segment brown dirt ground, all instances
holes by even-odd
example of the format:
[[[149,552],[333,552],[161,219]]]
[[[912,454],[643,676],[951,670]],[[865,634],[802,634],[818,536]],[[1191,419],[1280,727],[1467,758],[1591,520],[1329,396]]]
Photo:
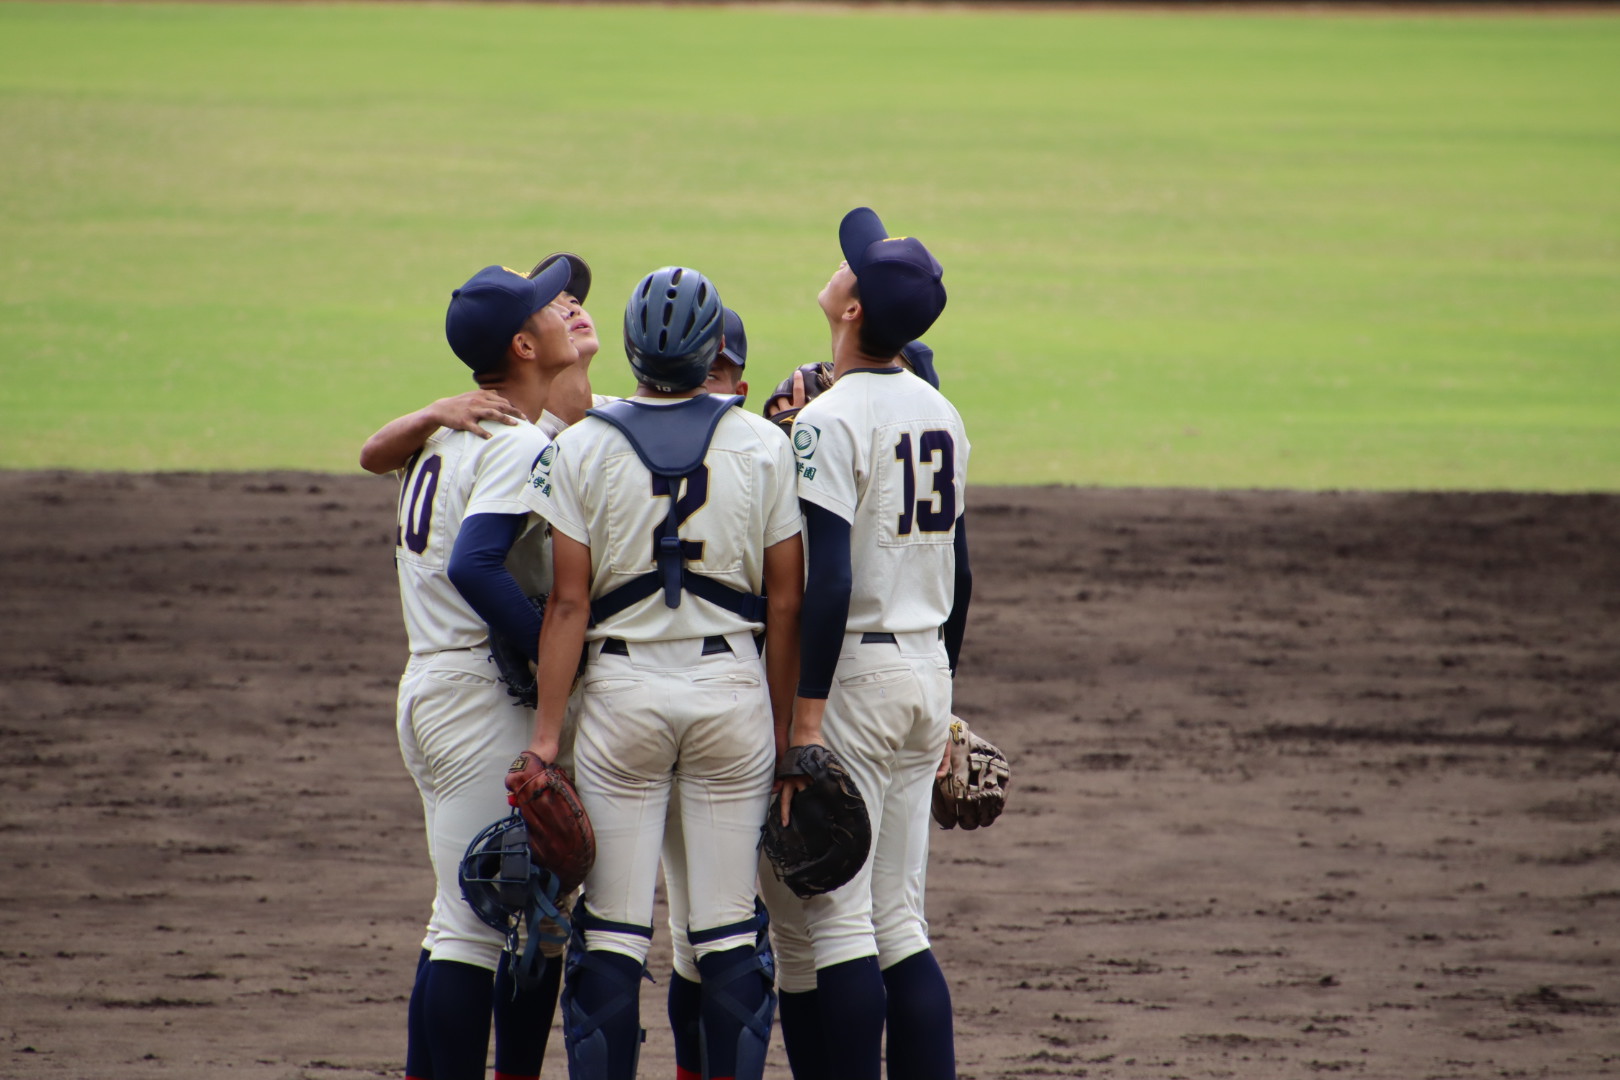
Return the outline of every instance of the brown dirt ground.
[[[1588,1077],[1620,1074],[1620,546],[1620,497],[978,489],[972,498],[977,587],[958,708],[1011,754],[1016,769],[1011,810],[991,831],[937,833],[930,901],[938,951],[954,989],[963,1077]],[[0,474],[0,1075],[14,1077],[400,1076],[405,1001],[430,888],[415,792],[397,756],[391,708],[404,650],[391,564],[392,484],[360,476]],[[657,987],[646,987],[644,1077],[673,1072]]]

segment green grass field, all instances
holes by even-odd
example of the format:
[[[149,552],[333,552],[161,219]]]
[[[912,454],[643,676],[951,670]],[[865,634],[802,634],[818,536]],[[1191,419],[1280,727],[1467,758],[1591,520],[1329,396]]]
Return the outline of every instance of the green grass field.
[[[973,435],[975,482],[1132,485],[1620,490],[1620,18],[1287,16],[635,7],[0,3],[0,467],[353,470],[359,442],[387,417],[470,384],[441,338],[447,292],[490,261],[524,267],[559,246],[584,252],[597,273],[590,307],[605,329],[599,388],[629,389],[615,335],[622,299],[642,272],[673,261],[702,267],[749,322],[754,394],[826,349],[815,293],[837,263],[836,222],[851,205],[873,204],[895,231],[923,237],[944,262],[952,304],[929,338]]]

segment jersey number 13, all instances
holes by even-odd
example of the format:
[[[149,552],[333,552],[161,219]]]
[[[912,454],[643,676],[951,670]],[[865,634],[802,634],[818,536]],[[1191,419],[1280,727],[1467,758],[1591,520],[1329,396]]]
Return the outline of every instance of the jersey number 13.
[[[912,432],[900,434],[893,457],[900,463],[902,489],[901,508],[897,523],[897,534],[902,537],[911,535],[914,529],[922,533],[943,533],[951,531],[957,516],[955,484],[954,441],[950,432],[941,428],[921,432],[914,452]],[[932,489],[919,500],[917,488],[917,470],[920,465],[932,473]]]

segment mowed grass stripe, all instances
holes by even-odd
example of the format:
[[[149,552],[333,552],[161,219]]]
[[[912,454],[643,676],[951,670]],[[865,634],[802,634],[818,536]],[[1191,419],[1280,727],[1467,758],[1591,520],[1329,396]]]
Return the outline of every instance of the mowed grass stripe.
[[[671,261],[702,267],[749,321],[754,401],[794,365],[826,355],[815,292],[836,264],[835,223],[850,205],[873,204],[896,230],[924,237],[945,262],[952,304],[929,340],[973,435],[976,482],[1298,487],[1620,489],[1620,69],[1616,18],[1327,17],[663,7],[0,4],[0,467],[351,469],[359,441],[382,419],[468,385],[441,337],[448,290],[489,261],[524,267],[559,246],[583,251],[596,271],[591,305],[608,343],[594,371],[603,390],[630,389],[615,335],[623,297],[642,272]]]

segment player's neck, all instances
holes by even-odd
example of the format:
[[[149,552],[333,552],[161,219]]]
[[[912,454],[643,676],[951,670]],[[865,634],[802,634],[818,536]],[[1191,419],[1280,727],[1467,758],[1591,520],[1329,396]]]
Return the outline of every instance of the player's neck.
[[[686,391],[672,392],[661,391],[643,384],[638,384],[634,392],[633,397],[656,399],[676,399],[696,397],[706,392],[705,388],[701,386]]]
[[[833,353],[834,365],[833,377],[835,381],[850,371],[866,369],[886,369],[900,366],[898,356],[879,357],[860,351],[855,335],[851,334],[834,343]]]
[[[492,390],[502,395],[532,423],[537,421],[546,408],[551,396],[551,386],[558,372],[544,370],[534,366],[528,366],[509,373],[505,378],[493,383],[481,384],[481,388]]]

